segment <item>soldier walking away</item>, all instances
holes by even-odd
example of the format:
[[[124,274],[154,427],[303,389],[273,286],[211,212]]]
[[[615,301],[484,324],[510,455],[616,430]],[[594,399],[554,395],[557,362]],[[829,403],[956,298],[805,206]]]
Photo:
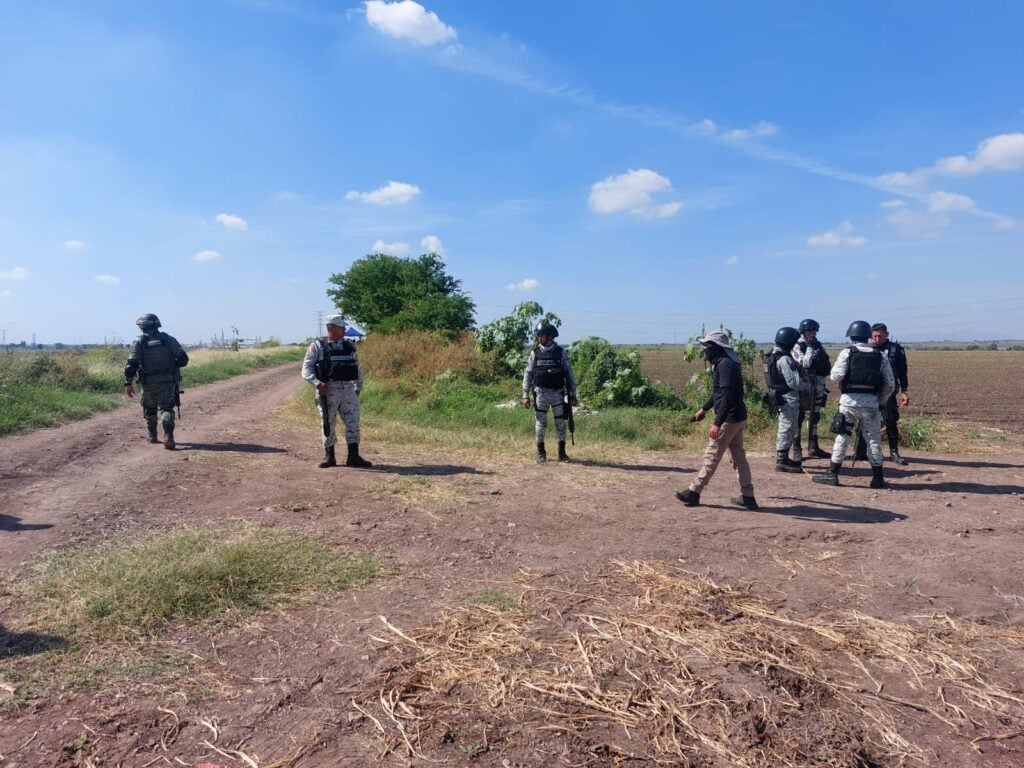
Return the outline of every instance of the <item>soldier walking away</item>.
[[[133,382],[137,374],[143,389],[140,399],[147,425],[149,442],[158,444],[158,417],[163,426],[164,438],[163,443],[166,449],[174,451],[175,406],[179,401],[180,369],[188,365],[189,357],[175,338],[159,330],[161,322],[155,314],[147,313],[140,316],[135,323],[143,333],[133,342],[124,371],[124,384],[126,397],[134,398]]]
[[[360,425],[360,407],[359,398],[363,385],[363,375],[354,343],[345,338],[346,321],[341,314],[332,314],[325,318],[327,335],[310,343],[302,365],[302,377],[315,387],[317,395],[317,403],[321,418],[325,456],[318,466],[324,468],[337,466],[335,448],[337,441],[336,423],[339,412],[344,423],[348,453],[345,465],[349,467],[368,468],[372,463],[362,458],[359,453]]]
[[[866,321],[854,321],[846,334],[854,343],[840,352],[830,374],[832,380],[840,383],[841,394],[838,411],[831,428],[836,434],[829,470],[812,478],[814,482],[838,486],[838,479],[850,437],[859,431],[866,437],[868,460],[872,469],[871,488],[885,488],[880,431],[881,423],[880,402],[884,402],[894,391],[895,383],[891,366],[887,357],[878,349],[867,343],[872,329]]]
[[[530,354],[523,377],[523,407],[530,408],[530,391],[534,392],[536,448],[536,463],[544,463],[547,459],[545,440],[548,410],[552,410],[558,441],[558,462],[570,461],[565,449],[567,411],[578,404],[576,383],[568,356],[563,348],[553,340],[558,336],[558,329],[550,323],[540,321],[535,328],[537,346]]]
[[[890,461],[900,465],[907,465],[908,461],[899,453],[899,435],[898,422],[900,417],[899,406],[905,407],[909,404],[907,355],[903,346],[889,337],[889,333],[885,323],[876,323],[871,326],[871,344],[880,350],[888,359],[891,365],[896,385],[894,392],[882,405],[884,423],[890,451]],[[899,403],[897,403],[897,394],[899,394]]]
[[[724,332],[715,331],[700,339],[702,354],[713,366],[713,393],[711,398],[697,410],[692,420],[701,421],[713,405],[715,413],[714,423],[709,430],[709,441],[704,455],[702,468],[686,490],[677,492],[675,496],[687,506],[698,506],[701,493],[713,475],[727,448],[738,476],[741,496],[730,499],[732,503],[753,510],[759,509],[755,498],[750,467],[747,460],[743,440],[747,416],[740,360]]]
[[[831,362],[827,352],[816,337],[820,327],[819,323],[813,319],[804,319],[798,327],[802,337],[794,348],[793,355],[806,374],[811,385],[811,389],[802,395],[796,437],[793,447],[793,460],[801,461],[803,456],[801,448],[801,433],[804,420],[808,422],[808,447],[807,456],[811,458],[829,458],[830,454],[820,449],[818,427],[821,411],[826,402],[827,396],[826,381],[831,369]]]
[[[778,427],[776,443],[776,471],[792,473],[802,472],[801,461],[789,459],[789,451],[797,437],[799,412],[802,393],[810,390],[810,384],[801,377],[799,366],[792,355],[792,351],[800,337],[800,332],[795,328],[786,326],[779,329],[776,334],[774,347],[767,360],[767,376],[770,389],[769,393],[778,409]]]

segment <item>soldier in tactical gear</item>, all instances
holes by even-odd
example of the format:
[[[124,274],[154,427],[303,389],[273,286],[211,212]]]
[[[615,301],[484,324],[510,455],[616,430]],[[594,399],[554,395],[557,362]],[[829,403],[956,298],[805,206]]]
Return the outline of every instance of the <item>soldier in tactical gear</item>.
[[[810,384],[801,377],[800,369],[792,354],[793,349],[800,337],[800,332],[795,328],[786,326],[779,329],[775,337],[775,344],[768,360],[768,377],[769,385],[779,412],[779,418],[776,445],[776,471],[792,473],[798,473],[802,471],[801,461],[789,459],[789,451],[797,437],[801,394],[810,390]]]
[[[827,458],[831,455],[819,447],[818,426],[821,410],[827,400],[826,380],[830,372],[831,364],[828,354],[816,337],[821,325],[816,320],[808,318],[801,322],[798,329],[802,337],[793,349],[793,354],[799,365],[806,373],[811,389],[803,395],[798,416],[798,423],[795,441],[793,445],[793,460],[802,461],[801,434],[804,421],[808,420],[808,458]]]
[[[578,404],[576,383],[568,356],[564,349],[553,340],[558,336],[558,329],[549,322],[540,321],[535,328],[537,346],[530,354],[523,377],[523,407],[530,408],[530,391],[534,391],[534,403],[536,418],[535,434],[537,451],[536,458],[537,463],[544,463],[547,459],[545,443],[548,410],[552,410],[558,441],[558,462],[570,461],[565,449],[566,431],[566,397],[570,407]]]
[[[755,498],[751,472],[743,444],[743,438],[747,416],[740,359],[729,342],[728,336],[723,331],[715,331],[700,339],[701,353],[713,366],[714,395],[694,414],[693,421],[703,421],[706,411],[713,406],[715,411],[714,423],[709,430],[709,440],[700,472],[687,489],[676,493],[676,497],[687,506],[699,506],[701,492],[710,480],[725,452],[728,448],[738,476],[742,496],[732,498],[731,503],[753,510],[760,508]]]
[[[829,470],[812,478],[814,482],[838,486],[838,479],[850,437],[860,430],[867,440],[868,460],[872,469],[871,488],[884,488],[883,457],[880,439],[881,416],[878,403],[886,401],[895,389],[895,381],[889,360],[880,350],[868,344],[871,328],[866,321],[854,321],[846,334],[854,343],[840,352],[830,374],[832,380],[840,383],[841,393],[838,413],[832,429],[836,434]]]
[[[889,360],[896,384],[894,392],[882,405],[884,422],[890,451],[890,460],[899,465],[907,465],[908,461],[899,454],[899,405],[906,407],[909,403],[908,380],[907,370],[908,366],[906,353],[902,345],[890,339],[886,323],[876,323],[871,326],[871,344],[882,352]],[[899,404],[897,404],[897,394],[899,394]]]
[[[325,454],[318,466],[324,468],[337,466],[335,448],[337,441],[336,420],[339,412],[345,425],[348,454],[345,465],[349,467],[367,468],[373,465],[359,455],[360,411],[359,395],[363,386],[363,373],[359,364],[354,343],[345,338],[346,321],[341,314],[332,314],[325,318],[327,335],[310,344],[302,364],[302,377],[316,388],[318,408],[323,426],[323,443]]]
[[[133,343],[124,370],[124,384],[126,397],[134,398],[133,382],[137,374],[143,388],[141,402],[148,430],[149,443],[158,443],[158,417],[163,426],[164,436],[163,444],[167,450],[174,450],[176,445],[174,439],[175,418],[174,409],[178,398],[180,379],[180,369],[188,365],[189,357],[175,338],[159,330],[161,322],[155,314],[147,313],[140,316],[135,323],[143,333]]]

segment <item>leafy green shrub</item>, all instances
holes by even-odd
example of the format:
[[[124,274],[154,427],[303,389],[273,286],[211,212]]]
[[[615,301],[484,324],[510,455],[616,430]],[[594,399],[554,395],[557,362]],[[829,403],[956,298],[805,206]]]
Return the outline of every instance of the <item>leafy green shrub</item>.
[[[558,327],[561,323],[560,318],[552,313],[545,313],[540,304],[529,300],[515,306],[510,315],[495,320],[481,327],[476,334],[477,349],[492,356],[494,367],[496,374],[504,376],[521,374],[527,363],[532,332],[536,324],[541,321],[550,323]]]
[[[569,345],[567,350],[577,382],[578,393],[581,399],[611,405],[678,407],[681,403],[680,399],[666,387],[653,383],[641,371],[639,353],[634,350],[619,352],[606,340],[596,337],[589,337]]]

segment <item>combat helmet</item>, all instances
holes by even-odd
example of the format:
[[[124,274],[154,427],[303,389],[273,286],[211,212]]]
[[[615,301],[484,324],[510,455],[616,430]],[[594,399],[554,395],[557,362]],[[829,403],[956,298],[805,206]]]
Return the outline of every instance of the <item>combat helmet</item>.
[[[787,326],[778,329],[775,338],[775,344],[786,350],[792,349],[800,337],[800,332],[795,328]]]
[[[136,320],[136,324],[145,334],[156,330],[162,325],[158,317],[152,313],[145,313]]]
[[[869,323],[865,321],[859,320],[851,323],[846,334],[852,341],[859,342],[866,342],[871,335],[871,327]]]
[[[803,320],[799,325],[799,331],[802,333],[806,331],[811,331],[818,332],[820,329],[820,324],[814,319],[809,318]]]
[[[535,336],[546,335],[550,338],[556,338],[558,335],[558,328],[549,322],[541,321],[537,323],[535,330]]]

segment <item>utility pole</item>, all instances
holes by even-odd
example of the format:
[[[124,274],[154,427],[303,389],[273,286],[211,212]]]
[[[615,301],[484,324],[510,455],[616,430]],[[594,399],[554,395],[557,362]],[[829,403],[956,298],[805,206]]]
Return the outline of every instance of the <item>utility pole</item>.
[[[313,334],[313,338],[317,338],[321,335],[321,330],[323,327],[323,318],[324,314],[321,310],[316,312],[317,320],[317,324],[315,333]]]

